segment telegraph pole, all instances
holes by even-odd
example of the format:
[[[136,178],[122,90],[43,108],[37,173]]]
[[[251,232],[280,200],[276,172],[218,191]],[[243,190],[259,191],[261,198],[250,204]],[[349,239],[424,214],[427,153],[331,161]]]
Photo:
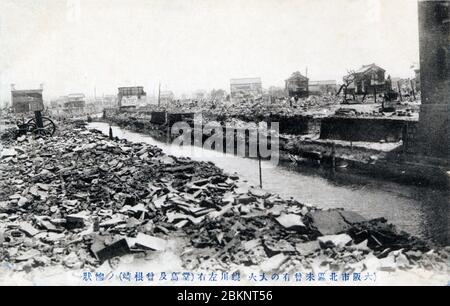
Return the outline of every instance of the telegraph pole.
[[[260,134],[259,129],[259,125],[258,123],[257,132],[257,153],[258,161],[259,179],[259,183],[261,190],[262,188],[262,171],[261,162],[260,145],[260,140],[259,142]]]
[[[160,94],[161,84],[159,81],[158,99],[158,107],[160,107]]]

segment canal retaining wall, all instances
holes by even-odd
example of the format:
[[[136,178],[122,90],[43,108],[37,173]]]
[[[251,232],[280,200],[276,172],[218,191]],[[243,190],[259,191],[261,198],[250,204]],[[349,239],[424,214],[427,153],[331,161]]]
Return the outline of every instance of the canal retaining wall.
[[[350,141],[377,142],[383,141],[386,142],[397,142],[403,139],[404,133],[404,129],[406,120],[389,119],[379,118],[358,118],[336,117],[328,117],[322,119],[321,123],[320,134],[321,139],[339,140]]]

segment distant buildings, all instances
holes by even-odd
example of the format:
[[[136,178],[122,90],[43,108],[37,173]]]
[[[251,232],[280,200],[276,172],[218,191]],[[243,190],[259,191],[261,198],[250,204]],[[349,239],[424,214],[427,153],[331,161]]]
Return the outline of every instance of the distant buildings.
[[[232,102],[237,102],[247,100],[253,100],[262,98],[262,85],[261,78],[241,78],[237,79],[230,79],[230,96]]]
[[[288,93],[289,97],[307,97],[309,93],[309,79],[301,74],[299,71],[295,71],[288,79],[285,80],[285,86],[286,90]]]
[[[193,93],[192,98],[195,100],[202,100],[207,98],[207,92],[204,90],[198,90]]]
[[[171,103],[174,99],[175,97],[173,92],[171,91],[161,91],[160,94],[160,102],[163,106],[163,104],[167,104]]]
[[[115,95],[105,95],[100,98],[97,98],[96,102],[100,104],[101,106],[106,107],[112,107],[117,105],[117,96]]]
[[[141,104],[146,104],[146,92],[145,92],[143,87],[141,86],[134,86],[132,87],[119,87],[118,90],[118,106],[121,107],[135,107],[140,105]]]
[[[86,108],[86,99],[85,94],[81,93],[73,93],[75,94],[70,94],[66,96],[62,96],[58,98],[51,101],[50,104],[51,111],[53,115],[59,115],[63,114],[71,116],[77,115],[81,115],[85,112]]]
[[[280,99],[285,97],[286,96],[286,92],[284,88],[275,86],[271,86],[267,91],[267,94],[271,97],[268,99]]]
[[[337,82],[334,80],[322,80],[318,81],[309,81],[308,89],[310,94],[316,95],[331,94],[335,94],[337,91]]]
[[[63,109],[72,113],[79,113],[83,112],[84,108],[86,105],[86,99],[84,94],[82,93],[77,93],[75,94],[69,94],[67,97],[67,101],[65,101],[63,105]]]

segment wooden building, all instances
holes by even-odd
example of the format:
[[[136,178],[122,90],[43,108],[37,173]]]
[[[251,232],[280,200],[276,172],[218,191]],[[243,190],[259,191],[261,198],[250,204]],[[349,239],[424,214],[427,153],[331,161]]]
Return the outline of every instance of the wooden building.
[[[134,86],[130,87],[119,87],[118,89],[119,93],[118,94],[118,106],[121,107],[135,107],[142,103],[141,99],[144,97],[146,98],[146,93],[143,86]]]
[[[295,71],[288,79],[285,80],[285,86],[286,90],[288,93],[289,97],[307,97],[309,94],[309,79],[301,74],[299,71]]]
[[[385,79],[385,70],[373,63],[368,65],[364,65],[356,71],[344,77],[344,81],[351,79],[353,80],[347,89],[347,93],[362,94],[371,94],[375,92],[378,93],[383,93],[390,90],[389,85]]]
[[[21,90],[16,90],[13,84],[11,87],[12,107],[15,113],[25,113],[31,111],[39,110],[43,109],[43,86],[39,89]]]

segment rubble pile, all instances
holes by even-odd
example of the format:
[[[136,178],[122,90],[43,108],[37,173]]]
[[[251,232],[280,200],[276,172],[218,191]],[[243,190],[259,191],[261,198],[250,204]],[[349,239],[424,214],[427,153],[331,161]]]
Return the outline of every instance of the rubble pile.
[[[0,132],[0,140],[1,142],[4,146],[12,144],[14,142],[18,135],[18,129],[16,128],[8,128]]]
[[[311,96],[306,99],[300,99],[297,101],[279,100],[271,102],[255,101],[242,102],[229,104],[221,104],[217,105],[213,108],[203,109],[202,113],[205,117],[217,120],[225,121],[234,118],[249,122],[257,122],[266,120],[272,117],[290,117],[314,113],[319,116],[323,115],[323,110],[339,104],[339,99],[334,96],[326,97],[328,96],[320,97]]]
[[[311,96],[305,99],[298,99],[298,101],[290,101],[286,99],[279,99],[269,102],[258,100],[253,100],[235,103],[231,102],[206,101],[198,103],[174,101],[168,104],[162,106],[150,105],[133,110],[123,110],[121,114],[115,114],[116,120],[127,119],[148,119],[151,112],[156,112],[165,111],[171,113],[201,113],[207,121],[215,120],[222,121],[237,119],[247,122],[256,122],[263,121],[274,116],[279,117],[290,117],[308,114],[315,114],[322,117],[324,114],[323,110],[335,107],[340,103],[339,97],[333,96],[323,96],[321,97]]]
[[[429,268],[444,267],[448,255],[444,250],[434,251],[425,243],[403,232],[399,233],[383,219],[367,220],[358,214],[342,210],[323,211],[292,200],[286,200],[257,188],[248,188],[240,182],[236,175],[228,175],[211,163],[201,162],[166,155],[157,147],[142,143],[132,143],[125,140],[111,140],[97,131],[90,131],[79,125],[64,125],[53,138],[37,138],[22,136],[1,152],[0,167],[0,260],[14,265],[14,269],[27,271],[40,266],[62,265],[71,269],[93,269],[108,260],[129,254],[139,257],[154,252],[164,252],[177,238],[179,255],[186,268],[249,266],[257,265],[262,270],[283,269],[287,270],[313,266],[319,263],[333,269],[349,269],[366,261],[387,269],[408,268],[415,264]]]

